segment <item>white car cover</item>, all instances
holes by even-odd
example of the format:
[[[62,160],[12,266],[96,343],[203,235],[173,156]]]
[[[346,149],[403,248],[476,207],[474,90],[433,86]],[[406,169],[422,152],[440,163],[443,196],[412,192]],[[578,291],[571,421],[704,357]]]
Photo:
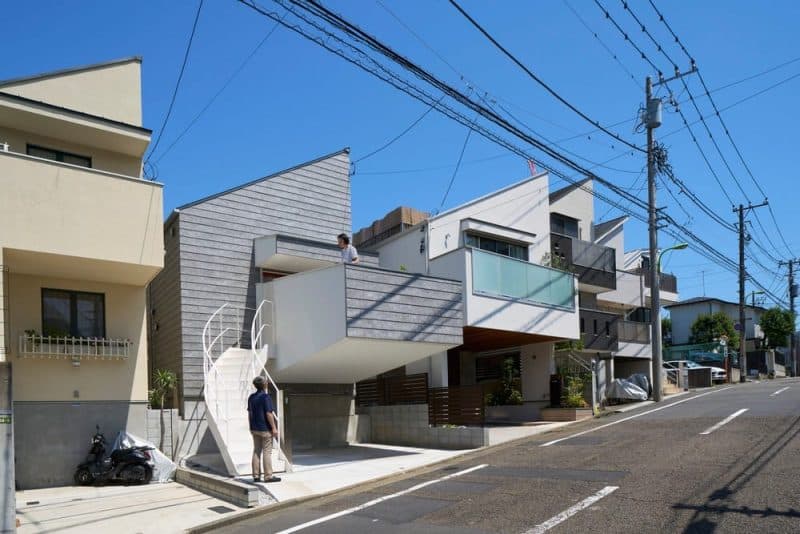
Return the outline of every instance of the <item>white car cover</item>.
[[[612,399],[639,400],[647,400],[648,396],[647,392],[635,384],[627,380],[621,379],[615,379],[606,387],[606,397]]]
[[[154,463],[153,474],[151,483],[164,483],[173,479],[177,468],[176,464],[173,462],[150,442],[124,431],[120,431],[115,440],[112,451],[121,448],[128,448],[136,446],[146,446],[154,448],[149,452]]]

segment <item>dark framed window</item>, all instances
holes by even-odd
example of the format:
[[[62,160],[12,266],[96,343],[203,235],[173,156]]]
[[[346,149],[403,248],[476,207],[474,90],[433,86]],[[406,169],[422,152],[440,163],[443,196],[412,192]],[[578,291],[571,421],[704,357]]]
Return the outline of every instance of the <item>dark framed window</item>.
[[[504,366],[507,360],[511,360],[512,370],[512,379],[518,379],[521,375],[521,364],[519,351],[510,353],[494,354],[489,355],[477,356],[475,360],[475,379],[476,383],[486,381],[503,379]]]
[[[579,238],[579,233],[578,220],[573,218],[556,213],[550,213],[550,220],[551,232],[572,237]]]
[[[469,233],[465,235],[465,242],[466,246],[488,251],[521,260],[528,261],[528,246],[521,245],[493,238]]]
[[[67,337],[105,338],[105,311],[104,294],[56,289],[42,288],[42,330],[44,336]]]
[[[608,337],[610,337],[610,323],[611,322],[607,321],[605,323],[605,335]]]
[[[90,157],[75,154],[31,144],[27,144],[26,149],[27,155],[84,167],[91,168],[92,166],[92,161]]]
[[[580,331],[581,333],[585,333],[585,322],[584,318],[581,317],[580,320]]]

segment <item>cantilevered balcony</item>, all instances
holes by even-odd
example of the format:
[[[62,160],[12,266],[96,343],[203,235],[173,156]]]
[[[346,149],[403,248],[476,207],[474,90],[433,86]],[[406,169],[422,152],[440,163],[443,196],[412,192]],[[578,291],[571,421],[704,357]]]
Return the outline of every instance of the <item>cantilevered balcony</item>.
[[[435,277],[350,264],[339,264],[329,267],[295,274],[257,285],[257,300],[266,299],[273,303],[272,317],[267,319],[275,336],[270,345],[271,372],[278,382],[353,383],[462,344],[462,288],[459,282]]]
[[[430,273],[464,281],[465,327],[509,332],[529,335],[528,343],[558,339],[573,339],[578,337],[577,295],[575,278],[572,273],[477,249],[465,247],[440,256],[430,262]]]

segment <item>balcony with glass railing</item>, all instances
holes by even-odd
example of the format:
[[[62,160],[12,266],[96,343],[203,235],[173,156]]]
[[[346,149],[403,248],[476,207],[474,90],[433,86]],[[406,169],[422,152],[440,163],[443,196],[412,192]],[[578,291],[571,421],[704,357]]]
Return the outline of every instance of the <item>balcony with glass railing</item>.
[[[450,268],[449,276],[464,281],[466,311],[465,325],[500,330],[541,335],[549,337],[574,339],[578,336],[577,291],[575,277],[572,273],[477,249],[467,247],[456,250],[440,260]],[[440,270],[435,274],[444,275],[448,272]]]

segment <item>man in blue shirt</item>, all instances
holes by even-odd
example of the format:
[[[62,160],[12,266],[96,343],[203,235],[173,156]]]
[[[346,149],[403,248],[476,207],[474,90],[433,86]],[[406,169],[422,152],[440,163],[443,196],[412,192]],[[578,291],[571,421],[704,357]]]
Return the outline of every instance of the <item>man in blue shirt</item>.
[[[261,482],[261,465],[263,465],[264,482],[277,482],[281,479],[274,476],[271,463],[272,440],[278,438],[279,434],[274,414],[271,398],[265,390],[266,386],[266,379],[262,376],[257,376],[252,382],[257,391],[249,396],[248,401],[249,429],[253,437],[254,446],[252,460],[252,471],[254,482]]]

